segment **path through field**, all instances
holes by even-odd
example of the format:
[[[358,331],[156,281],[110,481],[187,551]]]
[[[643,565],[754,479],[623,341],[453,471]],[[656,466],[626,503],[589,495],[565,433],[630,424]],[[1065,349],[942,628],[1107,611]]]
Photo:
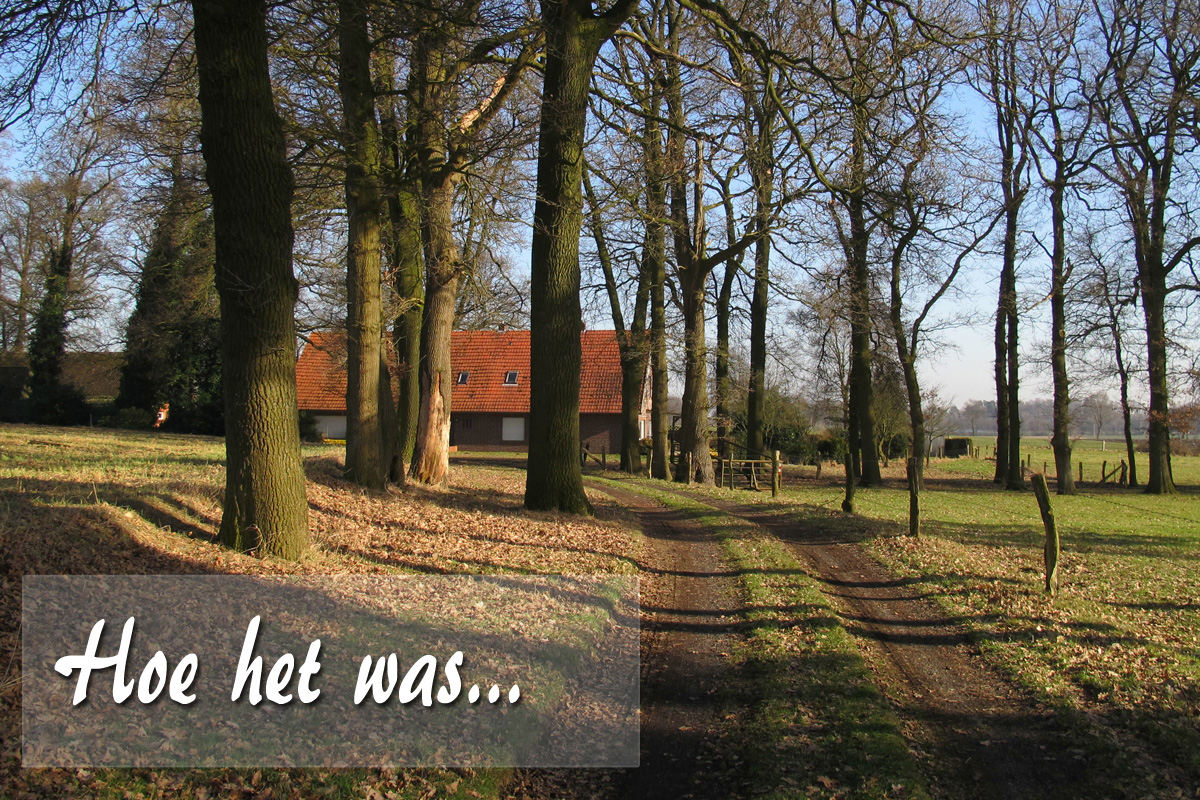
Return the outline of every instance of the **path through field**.
[[[1051,713],[1037,708],[985,664],[963,633],[943,611],[908,587],[909,582],[889,575],[858,543],[807,530],[785,517],[734,503],[709,500],[714,506],[761,525],[794,550],[834,600],[845,627],[857,637],[877,681],[905,726],[905,736],[921,759],[935,792],[944,797],[1000,798],[1093,797],[1096,768],[1073,743],[1071,732]]]
[[[705,497],[702,501],[757,524],[790,547],[831,598],[847,630],[855,635],[878,684],[902,721],[904,736],[923,767],[935,797],[979,800],[1096,797],[1093,767],[1057,718],[1034,705],[989,668],[955,624],[940,609],[884,570],[859,544],[799,527],[785,516],[773,516],[751,506]],[[739,797],[735,763],[736,743],[720,741],[722,708],[716,696],[744,613],[736,575],[723,565],[719,542],[694,523],[631,491],[595,486],[637,514],[645,533],[641,583],[643,623],[642,767],[614,774],[567,777],[530,797],[670,798]]]

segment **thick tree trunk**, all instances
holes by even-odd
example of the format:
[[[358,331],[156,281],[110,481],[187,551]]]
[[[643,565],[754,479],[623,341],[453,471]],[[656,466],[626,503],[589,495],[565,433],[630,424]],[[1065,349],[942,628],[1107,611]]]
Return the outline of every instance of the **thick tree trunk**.
[[[755,242],[754,281],[750,312],[750,371],[747,404],[747,449],[757,457],[763,457],[765,450],[764,434],[767,313],[770,278],[771,237],[767,234],[774,195],[774,143],[771,139],[769,127],[762,115],[758,115],[759,136],[755,146],[757,150],[751,163],[752,181],[755,191],[755,226],[762,236]]]
[[[662,143],[659,123],[656,118],[648,118],[644,147],[647,175],[645,248],[643,254],[643,271],[649,281],[651,396],[651,477],[663,480],[670,480],[669,455],[669,423],[667,406],[669,400],[665,306],[666,282],[666,227],[663,221],[667,217],[666,186],[662,171]]]
[[[709,443],[707,380],[707,355],[705,331],[705,319],[707,272],[693,268],[694,274],[685,274],[682,289],[685,332],[685,383],[680,422],[680,457],[674,477],[677,482],[695,481],[707,485],[714,484],[714,473]]]
[[[290,559],[299,558],[308,547],[307,507],[297,420],[294,307],[299,289],[292,270],[293,229],[291,220],[292,174],[287,162],[282,123],[274,108],[267,58],[266,7],[262,0],[192,0],[202,119],[201,142],[213,204],[216,250],[216,283],[221,303],[221,330],[226,439],[226,487],[220,537],[224,544],[239,551],[254,550]]]
[[[666,266],[665,261],[665,229],[659,224],[657,234],[657,251],[649,268],[652,276],[650,309],[651,313],[650,334],[651,384],[651,424],[652,452],[651,477],[663,480],[670,480],[669,453],[669,433],[670,427],[668,411],[669,395],[669,383],[666,338],[665,299]]]
[[[381,364],[385,365],[382,380],[388,379],[383,352],[380,233],[384,202],[381,190],[382,155],[370,68],[370,44],[365,0],[339,0],[339,68],[338,83],[343,109],[343,145],[346,161],[345,194],[348,223],[347,242],[347,420],[345,477],[363,487],[384,489],[389,461],[384,449],[386,435],[381,420]]]
[[[461,258],[453,230],[453,204],[456,185],[461,176],[450,167],[445,127],[451,88],[444,33],[435,31],[421,34],[415,43],[409,77],[410,129],[420,193],[420,225],[426,272],[419,363],[419,418],[409,478],[423,484],[442,485],[448,480],[452,380],[450,345],[458,287],[462,269]]]
[[[1057,481],[1057,494],[1072,495],[1076,493],[1072,468],[1070,434],[1070,403],[1066,356],[1066,330],[1065,307],[1066,257],[1064,197],[1065,193],[1065,180],[1058,174],[1051,190],[1050,200],[1053,242],[1051,257],[1052,284],[1051,289],[1052,332],[1051,339],[1051,361],[1053,388],[1053,430],[1051,442],[1055,460]],[[1062,164],[1060,157],[1056,163]]]
[[[750,310],[750,370],[747,403],[747,448],[754,458],[764,457],[765,449],[764,425],[765,405],[766,339],[771,241],[769,236],[764,235],[756,241],[754,284]],[[760,230],[765,229],[771,192],[770,178],[760,178],[767,186],[760,188],[758,215]]]
[[[432,485],[443,485],[449,476],[449,450],[452,380],[451,369],[451,342],[459,277],[459,253],[451,231],[453,194],[453,186],[435,185],[427,188],[424,197],[423,222],[425,247],[426,283],[419,366],[420,411],[410,477],[417,482]]]
[[[385,439],[389,441],[388,476],[393,483],[404,484],[415,446],[419,421],[420,399],[419,364],[424,295],[424,265],[420,228],[419,196],[414,182],[404,171],[398,110],[393,96],[395,67],[391,59],[379,56],[378,63],[380,130],[385,150],[384,169],[389,228],[389,273],[398,307],[392,325],[392,333],[398,384],[394,428]]]
[[[861,486],[876,486],[882,482],[874,418],[874,398],[872,368],[869,251],[864,202],[860,192],[854,192],[849,199],[850,233],[849,253],[851,257],[850,270],[851,366],[850,384],[852,412],[857,417],[860,482]]]
[[[590,3],[577,0],[545,0],[541,3],[546,49],[538,151],[537,195],[531,251],[531,354],[530,441],[525,500],[526,508],[588,514],[592,511],[583,489],[580,460],[579,407],[582,314],[580,304],[579,240],[582,220],[583,143],[592,72],[600,48],[632,11],[632,3],[622,2],[600,17],[594,15]]]
[[[1143,308],[1146,325],[1149,385],[1150,395],[1148,412],[1149,466],[1145,492],[1151,494],[1175,494],[1176,490],[1171,469],[1167,359],[1167,340],[1165,316],[1165,271],[1143,269],[1141,279]]]
[[[419,425],[421,395],[419,373],[422,322],[425,296],[423,279],[424,269],[419,227],[419,214],[416,195],[407,185],[396,188],[389,201],[392,236],[392,254],[391,258],[393,289],[401,308],[393,324],[393,338],[398,374],[398,390],[395,433],[390,479],[398,483],[403,483],[408,464],[412,461]]]

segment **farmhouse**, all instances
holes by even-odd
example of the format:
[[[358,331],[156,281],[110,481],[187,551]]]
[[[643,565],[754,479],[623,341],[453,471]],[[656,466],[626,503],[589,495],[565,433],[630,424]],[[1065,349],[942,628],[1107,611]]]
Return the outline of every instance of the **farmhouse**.
[[[454,331],[451,342],[451,445],[462,449],[523,450],[528,449],[530,342],[530,331]],[[621,375],[619,350],[614,330],[581,332],[582,359],[580,401],[580,432],[582,444],[594,452],[616,452],[620,447]],[[341,333],[313,333],[297,364],[298,408],[316,416],[319,431],[327,438],[344,439],[346,428],[346,406],[345,335]],[[649,384],[647,380],[639,419],[643,438],[649,435]]]

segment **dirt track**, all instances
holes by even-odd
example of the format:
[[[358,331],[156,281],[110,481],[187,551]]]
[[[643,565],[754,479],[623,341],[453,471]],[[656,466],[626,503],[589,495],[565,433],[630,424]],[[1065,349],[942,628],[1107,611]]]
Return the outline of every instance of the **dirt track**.
[[[940,609],[909,587],[909,582],[894,578],[856,543],[800,527],[785,516],[768,514],[755,507],[706,498],[710,504],[760,525],[786,544],[807,564],[833,600],[847,629],[857,636],[877,681],[904,723],[906,739],[921,760],[936,794],[949,798],[1070,798],[1095,796],[1096,787],[1087,783],[1095,765],[1087,765],[1059,720],[1024,697],[986,665],[960,629]]]
[[[857,543],[799,526],[785,516],[765,513],[759,508],[678,491],[750,521],[788,545],[830,595],[846,629],[856,636],[878,684],[902,721],[903,733],[923,767],[935,797],[958,798],[1078,798],[1111,796],[1088,777],[1104,771],[1086,762],[1064,726],[988,668],[966,636],[944,612],[910,587],[910,582],[894,578]],[[593,485],[638,515],[645,537],[641,559],[643,631],[642,766],[634,771],[532,777],[532,790],[519,797],[678,798],[723,798],[739,796],[732,757],[736,747],[719,741],[721,708],[716,693],[743,613],[736,574],[723,565],[718,541],[697,525],[633,492]]]

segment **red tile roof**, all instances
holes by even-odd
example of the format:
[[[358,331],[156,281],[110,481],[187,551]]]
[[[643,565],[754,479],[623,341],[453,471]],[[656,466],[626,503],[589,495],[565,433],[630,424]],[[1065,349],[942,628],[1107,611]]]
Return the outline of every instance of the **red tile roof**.
[[[309,341],[302,351],[296,366],[296,376],[298,396],[298,405],[300,410],[331,412],[337,414],[346,414],[346,389],[347,385],[345,333],[321,333],[310,334]]]
[[[451,342],[452,413],[529,413],[530,332],[526,331],[454,331]],[[297,364],[297,381],[300,409],[345,414],[345,336],[341,333],[313,333]],[[598,330],[581,333],[582,359],[580,401],[580,413],[617,414],[621,407],[621,374],[619,352],[615,332]],[[516,386],[504,386],[504,380],[508,371],[518,372]],[[468,372],[466,384],[457,384],[459,373]]]

